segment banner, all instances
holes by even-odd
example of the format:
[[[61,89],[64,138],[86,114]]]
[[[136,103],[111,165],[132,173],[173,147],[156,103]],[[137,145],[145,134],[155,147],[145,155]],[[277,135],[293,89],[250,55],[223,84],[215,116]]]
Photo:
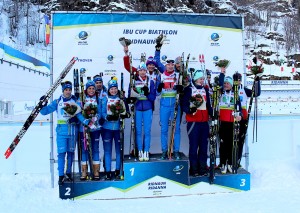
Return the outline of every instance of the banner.
[[[54,79],[73,56],[78,57],[78,61],[74,67],[79,69],[84,68],[86,71],[86,75],[91,77],[102,72],[105,86],[112,76],[117,76],[120,82],[120,73],[124,71],[125,91],[127,91],[129,80],[129,73],[124,69],[123,62],[123,47],[119,42],[119,37],[124,37],[131,40],[132,44],[128,47],[133,59],[132,65],[136,67],[140,64],[141,53],[146,53],[146,59],[150,56],[154,56],[155,48],[155,41],[158,35],[163,34],[167,36],[167,40],[161,49],[161,61],[163,62],[168,59],[174,59],[184,53],[185,59],[190,54],[189,68],[202,69],[200,58],[205,58],[205,69],[212,70],[212,77],[220,74],[220,69],[214,64],[222,59],[226,59],[230,60],[230,64],[227,70],[227,75],[232,75],[236,70],[241,73],[245,73],[244,55],[243,48],[243,20],[242,16],[228,15],[178,14],[136,13],[77,13],[55,12],[52,14],[53,46],[53,67]],[[72,74],[68,74],[67,79],[72,80]]]

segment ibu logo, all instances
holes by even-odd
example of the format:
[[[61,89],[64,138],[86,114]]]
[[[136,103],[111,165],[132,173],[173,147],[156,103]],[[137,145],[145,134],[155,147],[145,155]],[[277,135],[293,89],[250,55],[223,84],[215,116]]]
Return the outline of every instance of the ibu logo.
[[[78,38],[81,40],[86,40],[89,36],[88,32],[84,31],[82,31],[78,34]]]
[[[210,40],[211,44],[211,46],[220,46],[219,41],[221,37],[221,35],[217,33],[212,33],[209,40]]]
[[[113,64],[114,58],[114,56],[112,55],[108,55],[107,58],[107,64]]]
[[[165,55],[163,55],[162,58],[163,61],[166,61],[167,60],[167,56]]]
[[[219,57],[218,56],[214,56],[213,59],[214,62],[218,62],[219,61]]]
[[[80,32],[76,35],[75,39],[78,40],[78,45],[88,45],[87,38],[91,36],[91,33],[86,31],[82,31]]]
[[[80,71],[80,75],[85,75],[83,74],[87,71],[86,70],[85,68],[81,68]]]
[[[220,38],[219,34],[218,33],[215,33],[211,34],[211,40],[215,42],[217,42]]]

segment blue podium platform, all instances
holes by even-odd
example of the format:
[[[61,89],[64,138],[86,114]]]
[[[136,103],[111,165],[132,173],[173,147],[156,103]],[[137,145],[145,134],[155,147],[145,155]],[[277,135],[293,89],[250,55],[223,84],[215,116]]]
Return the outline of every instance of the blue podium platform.
[[[151,154],[149,162],[140,162],[133,159],[128,159],[128,156],[125,156],[124,167],[124,180],[117,180],[105,181],[103,172],[101,174],[102,178],[98,181],[89,180],[87,181],[80,181],[79,174],[74,174],[74,182],[66,182],[61,186],[59,186],[59,196],[63,199],[94,199],[96,200],[119,199],[149,197],[158,197],[184,195],[220,193],[225,192],[245,191],[250,190],[250,173],[243,169],[239,169],[237,174],[228,174],[224,175],[220,174],[220,170],[216,169],[214,184],[209,184],[208,176],[198,177],[189,176],[189,161],[184,155],[182,160],[159,160],[160,154]]]

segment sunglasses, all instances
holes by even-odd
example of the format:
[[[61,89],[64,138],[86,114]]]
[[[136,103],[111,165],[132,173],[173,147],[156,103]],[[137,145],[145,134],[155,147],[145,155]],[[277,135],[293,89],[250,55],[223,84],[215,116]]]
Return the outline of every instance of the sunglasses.
[[[173,60],[167,60],[166,62],[167,64],[176,62]]]

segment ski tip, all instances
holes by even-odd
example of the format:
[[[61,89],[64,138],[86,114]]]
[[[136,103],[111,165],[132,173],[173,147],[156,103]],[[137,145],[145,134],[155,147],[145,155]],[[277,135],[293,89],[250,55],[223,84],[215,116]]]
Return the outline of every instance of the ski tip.
[[[5,158],[8,159],[12,152],[12,151],[9,147],[4,154]]]

